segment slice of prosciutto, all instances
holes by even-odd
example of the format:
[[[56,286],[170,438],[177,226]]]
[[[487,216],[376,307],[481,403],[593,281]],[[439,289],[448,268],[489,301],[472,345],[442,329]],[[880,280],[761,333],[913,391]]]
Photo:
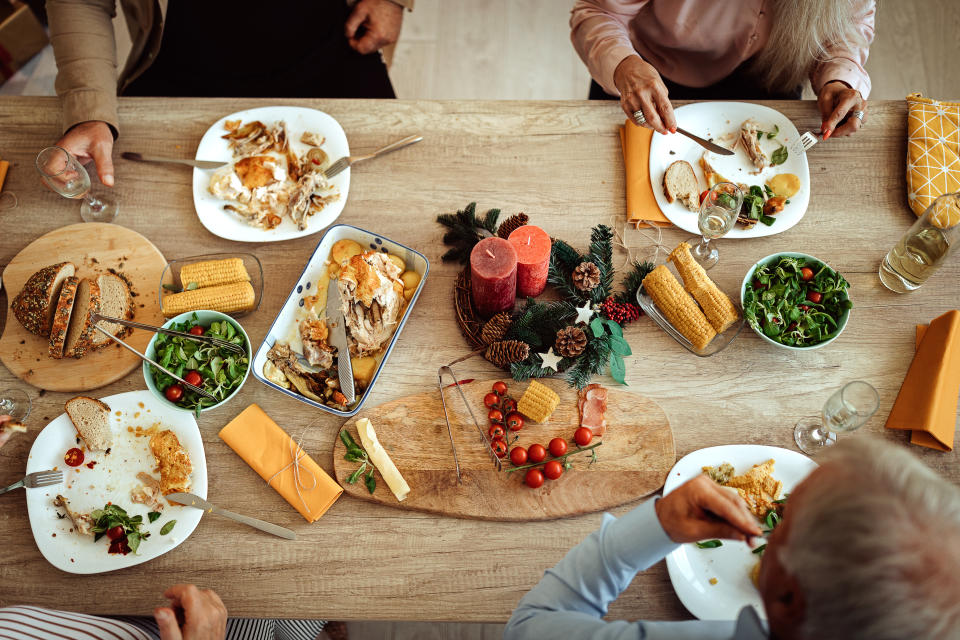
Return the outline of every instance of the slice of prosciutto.
[[[578,403],[580,422],[580,426],[590,428],[595,436],[603,436],[606,428],[607,389],[598,384],[590,384],[580,391]]]

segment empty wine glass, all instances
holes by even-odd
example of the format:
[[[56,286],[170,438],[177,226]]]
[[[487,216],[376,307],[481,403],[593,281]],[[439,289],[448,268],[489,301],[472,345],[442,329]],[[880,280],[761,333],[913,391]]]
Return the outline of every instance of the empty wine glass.
[[[89,175],[84,167],[72,154],[57,145],[43,149],[37,156],[36,167],[46,185],[64,197],[74,199],[82,199],[81,212],[82,219],[87,222],[111,222],[118,216],[118,204],[114,201],[95,197],[90,194],[91,182]]]
[[[693,249],[692,254],[695,260],[707,270],[718,263],[719,253],[716,247],[709,244],[710,240],[722,237],[731,231],[735,225],[743,203],[744,196],[741,190],[737,185],[727,182],[720,182],[709,189],[700,205],[698,223],[699,229],[702,235],[701,242]]]
[[[854,381],[847,384],[828,399],[823,407],[821,416],[803,419],[796,424],[794,432],[795,441],[800,449],[809,455],[813,455],[825,447],[835,444],[838,432],[852,432],[864,424],[879,408],[879,394],[873,386],[863,381]]]
[[[0,415],[10,415],[13,420],[17,422],[23,422],[27,417],[31,411],[32,405],[28,394],[22,390],[11,388],[0,393]]]

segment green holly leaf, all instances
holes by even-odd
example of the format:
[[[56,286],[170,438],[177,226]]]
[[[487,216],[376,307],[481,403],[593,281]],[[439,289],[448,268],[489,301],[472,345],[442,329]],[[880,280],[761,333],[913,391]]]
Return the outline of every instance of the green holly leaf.
[[[604,322],[612,335],[622,337],[623,333],[622,327],[615,321],[610,319],[605,319]]]
[[[625,377],[625,363],[623,358],[615,354],[611,354],[610,365],[610,375],[615,381],[626,386]]]
[[[632,355],[632,351],[628,342],[622,337],[614,335],[610,337],[610,348],[613,353],[619,356],[627,356]]]
[[[605,332],[603,322],[600,317],[596,317],[592,319],[589,325],[592,332],[594,336],[598,338],[603,336]]]

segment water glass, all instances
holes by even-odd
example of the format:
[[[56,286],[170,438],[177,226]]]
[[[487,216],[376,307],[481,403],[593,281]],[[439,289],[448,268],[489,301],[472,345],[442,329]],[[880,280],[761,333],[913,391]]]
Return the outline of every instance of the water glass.
[[[81,199],[81,218],[87,222],[112,222],[118,216],[118,203],[104,198],[98,198],[91,195],[91,180],[85,168],[72,154],[57,145],[43,149],[37,156],[36,167],[46,185],[59,194],[69,199]]]
[[[809,455],[813,455],[825,447],[835,444],[838,432],[852,432],[864,424],[879,408],[879,394],[873,386],[863,381],[854,381],[846,384],[843,388],[831,395],[824,405],[820,416],[808,418],[797,422],[794,431],[795,442],[800,449]]]
[[[709,244],[711,239],[719,238],[727,234],[734,228],[743,203],[744,196],[741,190],[737,185],[727,182],[720,182],[713,186],[705,195],[699,209],[698,225],[702,236],[701,242],[691,251],[695,260],[706,269],[713,267],[719,261],[719,253],[716,247]]]
[[[884,258],[879,270],[880,281],[889,289],[898,293],[905,293],[917,289],[935,272],[950,253],[960,242],[960,193],[942,195],[934,201]]]
[[[9,415],[15,422],[23,422],[27,417],[31,411],[32,405],[28,394],[20,389],[8,389],[0,393],[0,415]]]

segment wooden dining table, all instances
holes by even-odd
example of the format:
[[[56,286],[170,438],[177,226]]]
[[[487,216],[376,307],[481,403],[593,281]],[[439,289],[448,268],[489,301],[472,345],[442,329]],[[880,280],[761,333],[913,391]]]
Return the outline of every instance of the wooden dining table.
[[[190,168],[119,160],[120,151],[192,158],[206,128],[227,113],[258,106],[295,105],[321,109],[341,122],[353,151],[368,151],[417,132],[423,143],[354,168],[346,205],[338,221],[368,229],[424,252],[432,264],[423,292],[368,402],[370,406],[436,388],[437,368],[471,351],[455,321],[452,290],[460,265],[441,262],[443,229],[435,218],[476,200],[481,211],[498,206],[506,215],[522,211],[552,235],[585,250],[590,227],[604,222],[618,230],[617,265],[633,257],[664,260],[664,252],[692,235],[676,229],[636,230],[625,225],[624,173],[618,131],[625,118],[617,103],[576,101],[410,101],[121,98],[121,131],[114,148],[116,187],[108,191],[122,203],[117,223],[147,236],[168,259],[215,252],[248,251],[258,255],[264,266],[264,295],[259,311],[241,320],[255,347],[260,343],[320,238],[319,233],[284,242],[244,244],[223,240],[203,228],[194,210]],[[186,581],[218,591],[232,616],[502,622],[547,569],[601,523],[600,513],[548,521],[511,523],[448,518],[343,497],[316,523],[309,524],[216,436],[220,428],[253,402],[290,430],[313,423],[303,436],[304,449],[331,474],[333,442],[343,421],[280,394],[251,377],[234,400],[199,417],[209,472],[209,498],[214,504],[294,529],[297,541],[280,540],[224,519],[206,516],[182,545],[149,562],[120,571],[84,576],[62,573],[45,561],[33,540],[23,492],[0,495],[0,606],[25,604],[103,614],[149,614],[166,586]],[[909,450],[949,481],[960,481],[956,452],[941,453],[909,445],[907,433],[885,430],[884,423],[914,353],[915,326],[960,305],[960,260],[948,261],[919,291],[900,296],[883,288],[877,273],[881,259],[916,218],[907,205],[905,181],[906,107],[902,101],[871,101],[867,125],[856,136],[820,143],[808,153],[812,196],[803,220],[783,233],[762,238],[719,240],[721,262],[709,273],[725,291],[737,292],[746,271],[760,258],[777,251],[800,251],[822,259],[849,279],[854,307],[846,331],[827,348],[795,353],[767,344],[747,327],[727,349],[708,359],[693,356],[644,316],[624,330],[634,354],[627,358],[627,390],[651,398],[665,410],[673,429],[678,458],[700,448],[728,444],[765,444],[795,449],[792,426],[800,418],[817,414],[828,396],[847,381],[865,379],[880,391],[880,410],[853,437],[881,437]],[[62,132],[58,101],[52,97],[0,99],[0,157],[13,163],[3,190],[16,194],[18,207],[0,211],[0,266],[41,234],[80,221],[78,204],[43,188],[33,164],[38,150],[56,141]],[[73,394],[39,391],[0,367],[0,386],[27,389],[33,402],[27,432],[0,449],[0,487],[20,479],[33,441]],[[610,609],[611,618],[682,619],[690,617],[674,594],[663,562],[638,576]],[[821,119],[814,101],[767,102],[790,118],[800,131],[817,130]],[[88,393],[97,397],[146,388],[139,369],[119,381]],[[458,366],[460,376],[482,379],[503,374],[478,356]],[[422,447],[449,447],[444,442],[424,441]],[[613,510],[620,515],[639,502]]]

